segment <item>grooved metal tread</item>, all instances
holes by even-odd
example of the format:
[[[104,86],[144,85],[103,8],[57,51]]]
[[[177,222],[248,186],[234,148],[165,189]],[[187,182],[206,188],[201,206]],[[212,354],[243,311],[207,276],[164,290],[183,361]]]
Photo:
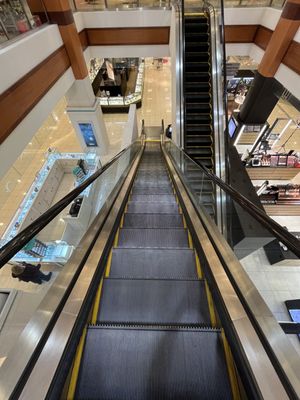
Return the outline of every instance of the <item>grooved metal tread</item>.
[[[110,274],[111,278],[125,277],[150,279],[151,278],[166,278],[189,279],[197,278],[194,251],[190,249],[149,249],[145,248],[135,249],[131,249],[113,248]]]
[[[159,229],[121,228],[119,234],[118,247],[141,248],[141,247],[154,248],[188,248],[188,241],[187,230],[178,228],[176,229]]]
[[[123,228],[183,228],[183,222],[182,215],[178,214],[179,213],[173,214],[152,214],[150,213],[146,214],[140,213],[142,214],[136,213],[125,213],[123,223]]]
[[[152,202],[140,202],[130,201],[128,204],[127,212],[130,213],[159,214],[174,214],[179,213],[179,209],[177,204],[158,203]]]
[[[189,399],[188,400],[200,399],[227,400],[231,399],[230,391],[220,335],[217,331],[201,330],[196,331],[172,330],[106,328],[96,326],[88,328],[84,353],[78,379],[75,399],[122,400],[154,400],[158,399],[169,400]]]
[[[168,194],[162,195],[154,195],[156,194],[149,195],[135,194],[130,197],[130,201],[139,202],[153,202],[158,203],[165,202],[169,204],[176,203],[175,196],[173,195]]]
[[[133,186],[132,193],[133,194],[146,194],[144,195],[153,194],[173,194],[173,190],[171,185],[165,186],[148,186],[142,185],[144,186]]]
[[[102,292],[99,311],[97,318],[97,322],[132,322],[166,324],[178,323],[183,324],[210,324],[210,320],[204,282],[199,280],[167,280],[135,279],[112,279],[106,278],[103,282]]]

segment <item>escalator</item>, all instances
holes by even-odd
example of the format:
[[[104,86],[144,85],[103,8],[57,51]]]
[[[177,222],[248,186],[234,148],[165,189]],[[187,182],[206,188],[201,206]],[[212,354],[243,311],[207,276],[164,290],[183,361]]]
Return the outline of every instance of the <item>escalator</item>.
[[[77,351],[77,363],[81,361],[79,369],[73,368],[68,398],[87,399],[223,399],[233,398],[227,367],[224,348],[226,340],[217,323],[208,286],[203,277],[198,257],[195,251],[180,208],[177,202],[159,143],[148,142],[136,175],[129,200],[107,262],[105,276],[100,285],[94,306],[92,324],[87,326],[81,345],[83,352]]]
[[[204,13],[197,13],[189,12],[184,15],[185,48],[184,55],[184,74],[183,78],[185,106],[184,113],[185,119],[184,147],[187,154],[197,163],[201,163],[214,172],[215,167],[214,156],[214,138],[212,124],[212,104],[211,81],[210,48],[209,21],[208,15]],[[215,213],[215,202],[214,187],[208,179],[205,185],[201,184],[201,189],[205,191],[205,198],[203,198],[206,208],[210,215],[214,217]],[[193,176],[193,170],[187,170],[186,175],[194,190],[200,192],[199,182]]]

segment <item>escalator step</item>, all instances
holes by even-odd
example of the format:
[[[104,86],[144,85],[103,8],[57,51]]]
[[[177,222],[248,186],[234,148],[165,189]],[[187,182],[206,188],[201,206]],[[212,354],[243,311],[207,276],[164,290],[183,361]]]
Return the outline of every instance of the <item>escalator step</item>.
[[[145,214],[141,213],[141,214],[136,213],[134,214],[126,213],[124,216],[123,227],[128,228],[170,228],[183,228],[183,222],[182,215],[178,214]]]
[[[163,178],[158,176],[158,173],[156,177],[155,176],[146,178],[144,177],[137,177],[134,182],[135,185],[140,184],[147,184],[162,185],[166,185],[170,184],[170,179],[168,178]]]
[[[198,135],[188,136],[187,134],[186,139],[186,143],[187,145],[200,144],[205,144],[211,146],[213,142],[212,139],[213,138],[209,135]]]
[[[98,311],[97,322],[116,323],[132,323],[177,324],[202,324],[206,326],[210,326],[210,319],[204,281],[197,280],[139,279],[114,279],[105,278],[103,284],[99,312]]]
[[[79,374],[75,399],[151,400],[157,399],[172,400],[185,399],[189,400],[200,399],[227,400],[231,399],[230,388],[228,380],[223,348],[219,332],[212,330],[158,330],[107,328],[98,326],[88,328],[82,362]]]
[[[119,235],[119,242],[118,247],[129,248],[144,248],[142,247],[151,248],[188,248],[188,240],[187,231],[183,229],[139,229],[121,228]]]
[[[133,187],[132,192],[132,194],[141,194],[146,195],[151,194],[155,195],[164,194],[173,194],[173,190],[171,186],[171,185],[167,186],[159,186],[155,187],[151,186],[143,186]]]
[[[142,214],[140,213],[149,214],[174,214],[179,213],[178,205],[176,203],[174,204],[161,203],[147,202],[136,202],[130,201],[128,204],[127,213],[135,213]]]
[[[210,47],[208,42],[186,42],[185,47],[185,52],[188,53],[197,51],[208,52]]]
[[[210,93],[206,92],[202,93],[190,93],[187,95],[186,96],[186,104],[195,103],[199,103],[204,102],[209,103],[211,98]],[[187,110],[188,112],[188,109]]]
[[[131,201],[142,202],[157,202],[161,203],[162,202],[166,203],[171,204],[176,202],[174,195],[167,194],[163,195],[148,195],[134,194],[136,195],[132,195],[130,199]]]
[[[113,249],[110,273],[109,277],[116,278],[126,277],[131,278],[158,279],[162,278],[169,279],[193,279],[197,278],[195,264],[195,256],[193,250],[189,249],[133,249],[128,249],[117,248]]]

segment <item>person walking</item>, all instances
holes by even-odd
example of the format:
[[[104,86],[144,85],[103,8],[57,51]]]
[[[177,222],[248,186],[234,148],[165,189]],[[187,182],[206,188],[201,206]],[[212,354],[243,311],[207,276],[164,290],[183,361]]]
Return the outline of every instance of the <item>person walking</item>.
[[[28,282],[32,282],[38,284],[42,284],[44,280],[45,281],[47,282],[51,279],[52,273],[52,272],[47,273],[49,274],[45,274],[39,269],[41,268],[41,264],[39,264],[35,265],[24,262],[20,263],[22,264],[14,265],[12,267],[12,276],[13,278],[17,278],[21,281]]]

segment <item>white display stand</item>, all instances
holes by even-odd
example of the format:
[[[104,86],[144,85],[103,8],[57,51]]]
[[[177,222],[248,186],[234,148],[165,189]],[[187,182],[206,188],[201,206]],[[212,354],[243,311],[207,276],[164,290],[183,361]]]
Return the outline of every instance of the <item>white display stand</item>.
[[[35,180],[2,238],[0,245],[1,247],[51,207],[54,198],[65,173],[71,174],[79,159],[84,159],[88,167],[88,172],[85,179],[92,175],[100,166],[100,161],[96,154],[90,153],[86,154],[80,153],[50,153],[47,160],[42,168],[37,175]],[[47,250],[46,254],[43,258],[39,258],[31,256],[21,251],[11,260],[17,262],[23,261],[32,262],[59,263],[64,264],[70,257],[74,248],[79,242],[90,222],[94,192],[94,183],[81,193],[83,200],[77,217],[68,216],[64,217],[65,227],[62,237],[52,242],[44,242],[47,246]],[[79,184],[75,182],[74,176],[74,187]]]

